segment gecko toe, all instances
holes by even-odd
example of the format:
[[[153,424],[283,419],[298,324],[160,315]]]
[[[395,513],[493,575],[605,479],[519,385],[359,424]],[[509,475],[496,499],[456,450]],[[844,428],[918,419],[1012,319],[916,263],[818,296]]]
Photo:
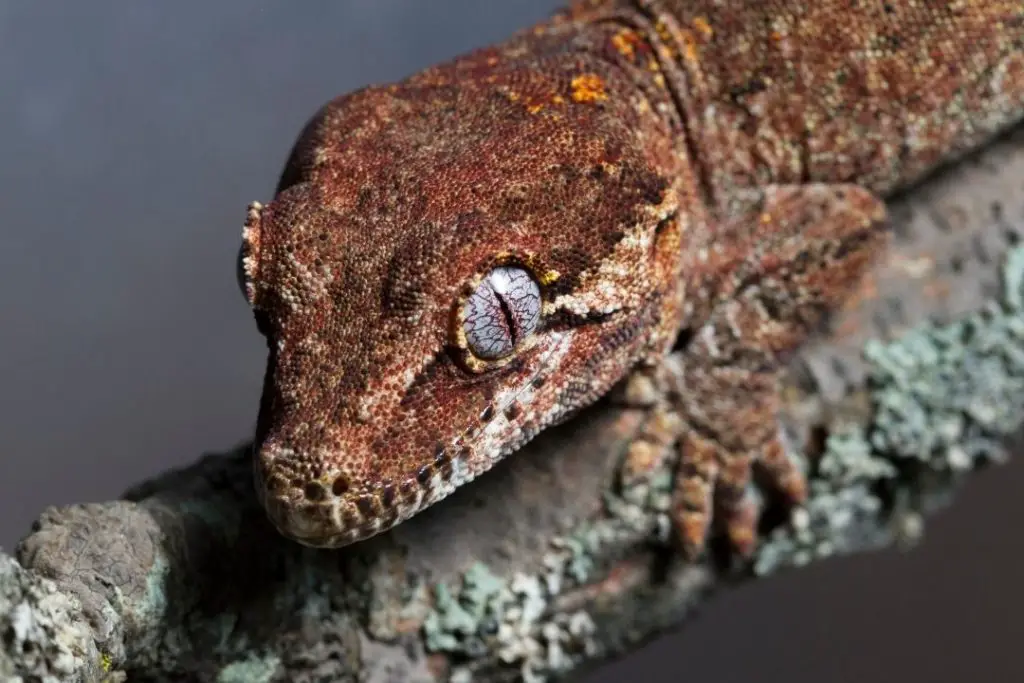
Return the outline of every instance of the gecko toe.
[[[716,455],[716,445],[692,432],[688,432],[679,443],[680,458],[675,480],[672,505],[672,516],[683,556],[691,561],[703,554],[713,515],[713,495],[719,470],[719,461]]]
[[[791,505],[799,505],[806,501],[807,495],[807,480],[805,474],[787,453],[785,447],[779,438],[774,438],[763,450],[759,463],[767,477],[769,485],[784,496],[787,503]]]

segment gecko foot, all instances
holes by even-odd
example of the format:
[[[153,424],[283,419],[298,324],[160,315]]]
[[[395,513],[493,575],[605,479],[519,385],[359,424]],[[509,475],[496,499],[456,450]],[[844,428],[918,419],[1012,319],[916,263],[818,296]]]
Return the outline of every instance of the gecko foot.
[[[806,479],[777,436],[776,397],[772,380],[754,377],[744,391],[730,391],[728,385],[737,375],[687,369],[684,353],[675,352],[666,357],[655,367],[635,371],[623,386],[618,398],[624,405],[647,410],[645,421],[627,452],[618,474],[624,488],[648,480],[676,459],[671,496],[670,517],[684,557],[694,559],[702,555],[711,533],[724,533],[733,552],[747,558],[757,547],[757,531],[761,510],[760,497],[753,494],[753,472],[757,470],[763,482],[789,506],[799,505],[806,499]],[[702,386],[718,398],[711,402],[694,402],[694,388]],[[713,437],[716,427],[729,436],[725,438]]]
[[[757,530],[762,506],[751,490],[755,466],[763,470],[769,485],[779,493],[789,507],[801,504],[806,498],[806,481],[804,475],[784,451],[778,439],[773,439],[758,458],[742,453],[730,453],[720,444],[693,431],[685,434],[679,444],[679,463],[675,480],[671,513],[684,556],[691,560],[701,555],[713,526],[725,534],[732,550],[742,557],[750,557],[757,545]]]
[[[885,244],[885,204],[861,186],[842,184],[811,183],[766,186],[752,205],[715,228],[715,247],[686,265],[684,272],[701,273],[713,259],[707,254],[717,254],[723,265],[695,289],[695,310],[705,305],[706,313],[691,322],[675,351],[652,362],[635,381],[631,376],[625,395],[678,415],[678,461],[671,512],[684,553],[691,558],[701,555],[710,532],[723,531],[736,552],[748,556],[756,548],[760,503],[753,489],[753,469],[763,472],[766,489],[777,491],[791,507],[806,499],[806,479],[780,442],[780,378],[788,357],[820,326],[826,313],[842,305]],[[659,443],[647,438],[646,445]]]

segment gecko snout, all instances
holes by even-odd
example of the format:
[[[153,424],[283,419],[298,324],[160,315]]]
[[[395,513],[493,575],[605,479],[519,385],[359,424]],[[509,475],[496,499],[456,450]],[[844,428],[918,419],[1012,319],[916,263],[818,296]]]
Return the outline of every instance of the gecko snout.
[[[272,440],[257,446],[255,454],[258,496],[270,520],[280,533],[306,546],[328,548],[342,547],[370,537],[386,530],[412,516],[423,507],[428,496],[425,490],[411,481],[398,486],[385,482],[355,482],[344,473],[331,468],[313,467],[309,463],[322,459],[277,446]]]

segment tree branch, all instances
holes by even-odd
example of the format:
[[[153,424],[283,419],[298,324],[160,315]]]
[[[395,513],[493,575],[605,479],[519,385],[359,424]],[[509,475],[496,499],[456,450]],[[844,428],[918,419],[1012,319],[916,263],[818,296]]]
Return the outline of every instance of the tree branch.
[[[496,681],[557,679],[625,651],[681,621],[716,589],[839,554],[864,551],[917,538],[925,514],[946,501],[968,473],[1006,456],[1005,438],[1016,431],[1024,404],[1024,249],[1009,249],[1024,232],[1024,193],[1009,180],[1024,176],[1024,130],[892,203],[897,243],[823,341],[805,349],[795,364],[786,418],[791,443],[812,476],[811,500],[791,521],[770,512],[753,566],[737,567],[719,552],[699,565],[674,561],[667,539],[668,471],[624,487],[616,484],[615,466],[644,423],[645,411],[604,401],[560,428],[549,431],[479,481],[385,535],[340,551],[315,551],[284,540],[269,526],[253,495],[247,445],[142,483],[118,501],[48,509],[17,549],[17,561],[0,553],[0,679],[18,675],[29,681],[156,680],[279,681]]]

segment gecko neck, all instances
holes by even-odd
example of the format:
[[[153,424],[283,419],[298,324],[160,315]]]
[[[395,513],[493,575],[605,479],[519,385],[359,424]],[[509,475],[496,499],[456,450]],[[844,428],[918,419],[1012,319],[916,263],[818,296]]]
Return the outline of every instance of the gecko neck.
[[[642,11],[634,6],[639,3],[612,3],[576,18],[580,37],[570,42],[582,46],[582,51],[598,57],[612,69],[622,73],[634,96],[642,98],[659,128],[672,139],[679,165],[686,168],[686,174],[692,181],[698,197],[708,206],[714,205],[714,189],[711,176],[700,164],[700,132],[694,128],[699,120],[686,71],[679,62],[680,56],[687,48],[683,33],[670,16],[646,3]]]

